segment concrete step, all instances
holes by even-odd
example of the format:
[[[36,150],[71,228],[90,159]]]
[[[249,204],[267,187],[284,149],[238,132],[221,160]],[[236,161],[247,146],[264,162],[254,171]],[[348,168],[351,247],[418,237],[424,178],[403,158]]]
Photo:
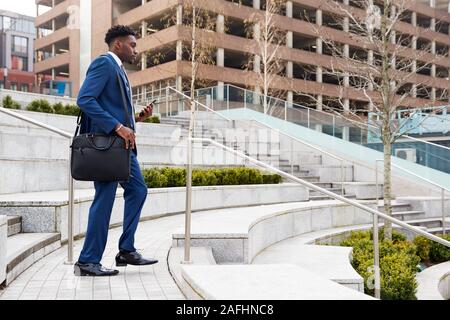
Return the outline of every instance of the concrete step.
[[[13,215],[11,216],[7,216],[7,237],[9,237],[17,234],[21,232],[22,230],[22,218],[21,216],[17,216]]]
[[[419,211],[412,210],[408,211],[403,211],[393,212],[392,215],[394,218],[402,220],[406,220],[408,218],[414,217],[418,215],[421,215],[425,214],[425,211]]]
[[[426,231],[433,234],[442,234],[443,232],[443,227],[441,226],[442,227],[437,227],[427,228],[427,230]],[[445,229],[446,234],[449,234],[450,232],[450,226],[446,226]]]
[[[305,180],[309,182],[314,183],[319,182],[320,177],[318,176],[311,176],[297,175],[295,174],[293,175],[303,180]]]
[[[395,203],[391,204],[393,214],[395,212],[410,211],[411,207],[410,204],[406,203]],[[380,205],[379,204],[378,209],[379,211],[384,212],[384,206]]]
[[[431,227],[435,227],[442,226],[442,218],[440,217],[435,217],[431,218],[426,218],[410,220],[405,220],[406,223],[413,225],[417,225]]]
[[[320,195],[318,195],[310,196],[310,200],[313,201],[322,200],[326,200],[333,199],[333,198],[328,196],[324,194]],[[343,195],[343,197],[350,199],[354,199],[357,197],[354,195]]]
[[[324,188],[327,190],[340,195],[342,194],[342,189],[340,188]],[[310,196],[323,195],[323,194],[318,191],[314,190],[310,190]]]
[[[20,275],[24,271],[43,257],[61,247],[60,238],[60,234],[56,233],[20,233],[7,238],[7,266],[6,286]]]

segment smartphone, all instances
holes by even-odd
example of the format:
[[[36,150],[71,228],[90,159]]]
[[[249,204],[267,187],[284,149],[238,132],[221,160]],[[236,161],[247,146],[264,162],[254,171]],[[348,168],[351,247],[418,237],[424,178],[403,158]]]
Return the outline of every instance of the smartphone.
[[[145,111],[141,111],[139,115],[141,117],[145,115],[144,112]],[[149,104],[153,105],[157,100],[155,99]]]

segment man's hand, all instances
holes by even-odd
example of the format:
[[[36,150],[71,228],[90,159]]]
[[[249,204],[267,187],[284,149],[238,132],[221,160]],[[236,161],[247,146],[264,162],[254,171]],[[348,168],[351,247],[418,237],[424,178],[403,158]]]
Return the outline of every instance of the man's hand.
[[[123,126],[119,125],[116,127],[120,127],[120,129],[116,131],[117,135],[118,135],[125,140],[126,148],[126,149],[130,149],[128,148],[131,147],[131,149],[135,149],[135,139],[136,139],[134,131],[129,128],[122,125]]]
[[[150,104],[143,109],[136,118],[135,117],[136,122],[140,122],[144,121],[150,117],[152,116],[153,106],[154,105],[150,103]]]

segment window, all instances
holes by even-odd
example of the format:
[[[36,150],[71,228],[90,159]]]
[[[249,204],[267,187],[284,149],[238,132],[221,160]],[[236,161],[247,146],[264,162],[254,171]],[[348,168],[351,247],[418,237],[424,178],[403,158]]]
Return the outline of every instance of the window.
[[[12,43],[12,51],[16,53],[20,53],[27,54],[28,52],[28,39],[25,37],[13,36]]]
[[[10,90],[17,91],[17,83],[11,82],[10,85]]]
[[[23,92],[27,92],[29,91],[29,87],[28,84],[22,84],[21,87],[21,91]]]
[[[4,30],[10,29],[11,25],[11,21],[12,22],[10,17],[8,17],[4,16],[3,19],[3,29],[6,29]]]
[[[27,71],[28,71],[28,58],[26,57],[12,56],[11,59],[11,64],[12,70]]]
[[[4,89],[4,82],[2,81],[0,81],[0,89]]]

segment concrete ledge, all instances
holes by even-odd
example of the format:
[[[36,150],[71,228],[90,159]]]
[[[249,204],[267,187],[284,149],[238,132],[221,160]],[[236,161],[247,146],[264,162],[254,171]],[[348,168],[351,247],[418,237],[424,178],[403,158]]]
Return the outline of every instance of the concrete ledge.
[[[303,268],[287,264],[280,264],[276,265],[181,265],[183,279],[197,295],[199,299],[212,300],[278,300],[282,299],[291,300],[373,300],[373,298],[357,291],[345,287],[317,275]]]
[[[6,280],[6,286],[10,283],[29,267],[43,257],[57,249],[61,246],[59,234],[50,233],[39,233],[29,234],[21,233],[8,238],[7,243],[8,251],[6,273],[7,273]]]
[[[263,204],[280,203],[296,201],[305,201],[309,198],[306,188],[297,184],[279,184],[277,185],[253,185],[193,187],[192,202],[192,210],[196,211],[221,208],[238,207]],[[0,214],[13,215],[21,215],[23,220],[22,228],[24,232],[60,232],[62,241],[67,239],[67,203],[68,195],[67,191],[59,191],[55,192],[42,192],[23,194],[0,195]],[[148,189],[148,197],[143,209],[141,219],[146,220],[168,215],[185,213],[185,186],[177,188],[162,188]],[[95,191],[91,189],[75,190],[74,225],[74,235],[82,235],[86,231],[88,216],[88,211],[93,199]],[[111,218],[111,225],[120,225],[123,220],[123,189],[118,188]]]
[[[364,293],[364,285],[363,278],[355,271],[351,265],[351,257],[353,248],[349,247],[326,246],[316,245],[303,245],[301,239],[295,238],[291,238],[271,246],[259,254],[252,262],[252,264],[273,264],[284,263],[296,265],[306,269],[320,276],[360,292]]]
[[[361,210],[334,200],[301,202],[233,209],[201,212],[197,215],[193,215],[191,235],[191,246],[212,247],[214,256],[217,263],[251,263],[256,255],[273,244],[288,238],[314,231],[347,226],[354,228],[358,225],[370,223],[372,219],[370,214]],[[173,235],[173,246],[184,246],[184,230],[181,229]]]
[[[176,247],[172,247],[169,251],[168,256],[168,260],[169,270],[173,278],[184,295],[190,300],[197,300],[200,298],[198,296],[186,282],[182,277],[181,266],[183,266],[184,256],[184,248]],[[209,247],[192,247],[190,250],[190,256],[191,264],[200,265],[215,265],[216,263],[212,254],[212,249]]]
[[[1,284],[5,281],[6,277],[7,253],[7,234],[8,230],[7,221],[7,217],[3,215],[0,215],[0,284]]]
[[[428,268],[424,270],[416,275],[416,279],[418,283],[417,296],[418,300],[450,300],[450,261],[448,261]]]

